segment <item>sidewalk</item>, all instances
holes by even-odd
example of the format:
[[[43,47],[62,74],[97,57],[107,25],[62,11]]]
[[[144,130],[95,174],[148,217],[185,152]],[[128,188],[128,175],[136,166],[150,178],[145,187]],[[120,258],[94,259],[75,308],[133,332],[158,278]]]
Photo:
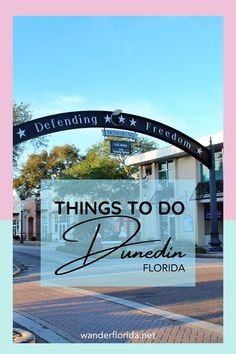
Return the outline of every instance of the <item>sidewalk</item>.
[[[13,244],[13,245],[17,245],[30,246],[40,246],[41,242],[39,241],[24,241],[22,244],[19,240],[15,241],[14,239]]]
[[[218,258],[222,259],[223,257],[223,250],[222,252],[212,253],[204,253],[206,254],[201,253],[197,254],[196,252],[196,258]],[[13,241],[13,245],[17,245],[32,246],[37,246],[39,247],[41,243],[40,241],[24,241],[24,243],[20,243],[19,241]],[[67,253],[63,253],[66,254],[67,256]]]
[[[137,309],[117,303],[95,295],[87,295],[86,290],[80,289],[75,289],[40,287],[40,282],[34,281],[29,277],[29,282],[16,282],[14,285],[14,301],[15,311],[51,330],[69,342],[106,343],[121,343],[125,342],[138,343],[223,343],[223,337],[220,326],[214,325],[208,329],[201,327],[199,320],[198,328],[194,322],[191,324],[185,324],[181,321],[175,320],[152,313],[148,312],[143,304],[143,308]]]
[[[196,258],[214,258],[223,259],[223,252],[219,252],[215,253],[211,253],[201,254],[196,254]]]

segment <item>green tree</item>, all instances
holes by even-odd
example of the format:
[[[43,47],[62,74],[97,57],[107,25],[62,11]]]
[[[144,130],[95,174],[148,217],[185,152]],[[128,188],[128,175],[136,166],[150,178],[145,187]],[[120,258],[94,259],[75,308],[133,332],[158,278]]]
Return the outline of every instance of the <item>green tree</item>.
[[[26,162],[21,166],[19,176],[14,179],[13,185],[22,197],[26,198],[35,195],[39,195],[40,183],[41,179],[53,179],[62,178],[65,172],[73,166],[78,164],[80,160],[79,151],[75,146],[69,144],[59,147],[55,147],[49,152],[44,150],[38,154],[31,154],[28,158]]]
[[[126,179],[135,178],[138,172],[138,168],[133,166],[127,166],[125,162],[127,155],[114,155],[110,153],[110,146],[109,141],[110,140],[106,139],[102,142],[94,145],[89,149],[85,158],[81,161],[79,165],[75,165],[66,171],[65,170],[64,178],[93,179]],[[143,153],[157,148],[157,144],[149,139],[143,137],[132,143],[132,154]],[[115,138],[112,140],[121,140]]]
[[[79,154],[78,149],[72,145],[65,145],[61,147],[55,147],[49,152],[44,150],[38,154],[34,153],[30,155],[25,163],[20,168],[18,177],[14,178],[14,188],[25,198],[39,194],[40,184],[41,179],[131,179],[136,177],[138,170],[135,166],[126,166],[125,161],[127,155],[114,155],[110,153],[109,140],[104,141],[91,147],[83,158]],[[139,138],[137,142],[133,142],[133,152],[140,153],[155,149],[158,145],[146,138]]]
[[[45,137],[41,137],[30,140],[32,141],[22,143],[14,146],[13,151],[13,166],[15,171],[17,170],[18,166],[18,161],[20,156],[24,151],[27,145],[30,145],[36,150],[41,147],[45,147],[47,144],[47,138]],[[29,108],[30,105],[22,102],[18,104],[14,102],[13,105],[13,124],[16,125],[32,120],[33,117],[32,112]]]
[[[88,152],[86,157],[77,165],[73,166],[64,173],[64,178],[73,179],[124,179],[128,177],[125,170],[117,160],[108,156],[103,156],[96,150],[96,146]]]
[[[158,147],[157,143],[150,139],[145,137],[140,137],[134,142],[131,143],[132,147],[131,151],[132,155],[144,153],[153,150],[157,149]],[[134,166],[127,166],[126,162],[127,155],[117,155],[117,159],[123,167],[125,169],[127,176],[127,178],[138,178],[138,167]]]
[[[154,141],[148,138],[144,137],[139,137],[132,145],[132,154],[136,154],[143,153],[153,150],[157,149],[158,148],[158,144]]]

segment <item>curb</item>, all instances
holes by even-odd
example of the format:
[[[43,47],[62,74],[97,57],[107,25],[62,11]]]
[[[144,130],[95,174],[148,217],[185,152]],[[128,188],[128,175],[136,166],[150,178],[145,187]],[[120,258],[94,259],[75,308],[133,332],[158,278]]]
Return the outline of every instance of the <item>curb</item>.
[[[13,277],[20,273],[21,271],[20,267],[19,267],[14,264],[13,265]]]
[[[18,328],[13,328],[13,343],[17,343],[15,344],[22,343],[35,343],[35,336],[31,333],[22,329]]]
[[[80,341],[66,332],[35,316],[31,314],[21,311],[16,310],[13,314],[14,322],[23,327],[31,330],[34,334],[42,339],[48,343],[80,343]]]
[[[13,241],[13,245],[17,245],[30,246],[40,246],[41,242],[39,241],[25,241],[22,243],[21,243],[18,241]]]
[[[214,332],[220,335],[223,335],[223,326],[216,324],[200,320],[199,319],[183,315],[168,311],[158,307],[148,304],[143,304],[133,301],[101,293],[97,293],[92,291],[80,288],[67,288],[66,292],[77,293],[87,296],[90,296],[124,306],[140,311],[161,317],[165,318],[182,323],[187,326],[199,328],[205,330]]]
[[[213,254],[208,253],[210,254],[196,254],[196,258],[210,258],[208,259],[214,258],[219,259],[223,259],[223,254],[217,254],[211,253]]]

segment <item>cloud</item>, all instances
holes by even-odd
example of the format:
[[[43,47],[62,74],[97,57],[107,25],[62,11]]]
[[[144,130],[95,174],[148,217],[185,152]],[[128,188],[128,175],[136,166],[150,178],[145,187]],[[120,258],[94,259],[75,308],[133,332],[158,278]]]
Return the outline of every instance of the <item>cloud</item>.
[[[53,114],[72,111],[93,110],[113,111],[116,109],[121,109],[124,113],[128,113],[152,119],[173,127],[195,138],[210,133],[214,127],[214,131],[218,131],[222,130],[222,111],[217,103],[212,104],[209,102],[201,107],[198,111],[194,111],[191,105],[186,101],[182,110],[176,109],[176,111],[167,112],[162,106],[157,103],[153,103],[146,100],[119,100],[106,102],[101,100],[92,99],[78,95],[59,95],[52,97],[48,97],[43,100],[35,102],[36,104],[32,104],[32,109],[34,112],[34,118],[37,118]],[[214,120],[214,125],[212,123]]]
[[[92,110],[96,110],[113,111],[116,109],[121,109],[124,113],[128,113],[152,119],[174,127],[176,126],[176,122],[180,119],[177,117],[172,115],[168,115],[156,106],[146,100],[126,101],[118,100],[114,103],[110,101],[109,103],[86,98],[79,95],[59,95],[61,96],[47,98],[46,100],[39,105],[38,101],[36,105],[32,104],[32,108],[34,112],[34,118],[44,117],[45,116],[59,113],[73,111]]]
[[[166,124],[171,124],[172,121],[173,123],[173,117],[169,115],[165,114],[155,106],[149,102],[148,101],[140,100],[136,100],[138,101],[127,102],[129,101],[125,102],[118,101],[114,104],[110,103],[109,104],[105,103],[98,103],[95,105],[97,110],[104,110],[113,111],[116,109],[120,109],[125,113],[133,114],[136,115],[148,118],[155,120],[160,121]]]
[[[84,100],[81,96],[75,95],[71,95],[73,96],[60,96],[54,100],[55,105],[56,104],[63,105],[67,105],[69,106],[83,103],[84,101]]]
[[[34,118],[36,118],[54,114],[71,111],[75,111],[84,110],[83,105],[85,104],[85,100],[82,96],[76,95],[62,95],[54,97],[56,96],[45,97],[39,101],[34,102],[34,100],[31,105],[31,106],[34,113]]]

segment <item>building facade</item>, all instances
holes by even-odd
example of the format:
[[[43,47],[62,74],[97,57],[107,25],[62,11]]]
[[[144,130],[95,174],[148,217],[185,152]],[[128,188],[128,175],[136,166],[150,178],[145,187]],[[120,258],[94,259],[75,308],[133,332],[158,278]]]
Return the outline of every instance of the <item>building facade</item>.
[[[196,187],[192,194],[191,198],[195,200],[196,216],[196,242],[198,246],[208,247],[210,239],[210,204],[209,181],[209,171],[207,167],[202,164],[197,160],[176,147],[171,145],[159,149],[128,157],[126,161],[127,165],[134,165],[139,166],[139,179],[151,179],[171,181],[172,180],[194,180]],[[217,190],[218,227],[220,240],[223,244],[223,133],[221,132],[211,136],[213,144],[215,157],[216,184]],[[166,233],[170,232],[173,227],[172,219],[167,217],[166,224]],[[210,136],[197,139],[204,146],[209,146]]]
[[[195,204],[196,216],[195,220],[196,242],[198,246],[208,247],[210,239],[210,204],[209,181],[209,170],[197,160],[176,147],[171,145],[141,154],[131,156],[126,159],[126,164],[139,166],[139,180],[158,180],[162,181],[183,180],[190,180],[194,181],[194,187],[191,197]],[[29,198],[25,200],[21,200],[15,191],[13,191],[13,239],[20,239],[22,234],[25,240],[40,240],[41,238],[47,240],[60,241],[64,232],[71,224],[71,216],[53,214],[49,215],[47,210],[40,210],[40,199],[36,197]],[[220,239],[223,244],[223,133],[220,133],[212,135],[215,159],[216,182],[217,192],[218,226]],[[110,240],[114,234],[118,240],[121,236],[122,232],[129,236],[132,232],[134,227],[128,220],[121,225],[113,225],[110,231],[108,230],[105,240]],[[175,232],[176,225],[172,216],[165,216],[165,223],[164,232],[168,235]],[[208,136],[198,140],[203,146],[208,146],[210,137]]]
[[[29,198],[25,200],[21,200],[19,196],[15,190],[13,192],[13,240],[20,240],[22,236],[23,240],[29,240],[33,241],[36,240],[40,240],[41,230],[41,224],[40,220],[41,216],[40,207],[40,202],[39,198],[35,197]]]

